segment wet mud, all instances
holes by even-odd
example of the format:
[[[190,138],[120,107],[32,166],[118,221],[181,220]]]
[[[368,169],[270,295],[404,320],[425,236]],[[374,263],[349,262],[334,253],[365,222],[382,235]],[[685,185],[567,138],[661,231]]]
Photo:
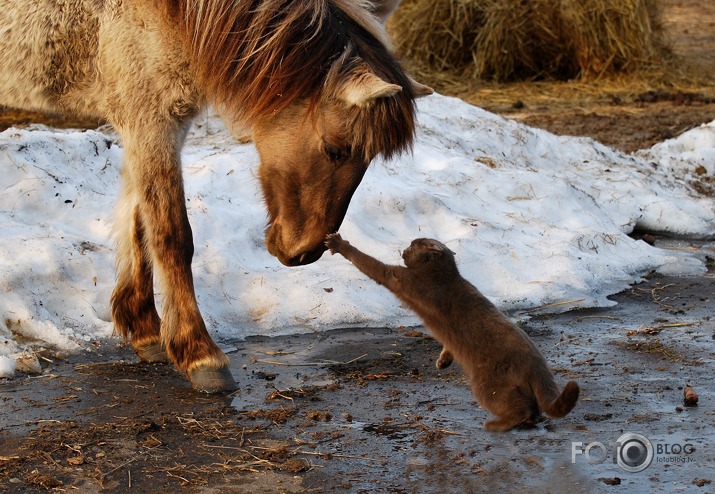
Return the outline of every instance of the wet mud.
[[[229,396],[197,395],[171,366],[139,363],[130,349],[116,341],[97,342],[93,351],[64,358],[42,355],[43,374],[0,382],[0,491],[11,493],[46,491],[69,492],[209,493],[312,492],[399,493],[523,491],[538,492],[712,492],[715,475],[715,396],[712,371],[715,354],[715,272],[681,279],[656,275],[614,297],[615,307],[574,311],[555,315],[519,314],[522,326],[543,351],[560,384],[575,378],[583,391],[575,410],[564,419],[544,420],[534,428],[492,434],[481,429],[489,414],[477,405],[458,366],[439,371],[434,367],[441,347],[423,328],[349,329],[274,338],[258,337],[223,343],[241,390]],[[686,384],[699,396],[697,405],[686,405],[684,394]]]

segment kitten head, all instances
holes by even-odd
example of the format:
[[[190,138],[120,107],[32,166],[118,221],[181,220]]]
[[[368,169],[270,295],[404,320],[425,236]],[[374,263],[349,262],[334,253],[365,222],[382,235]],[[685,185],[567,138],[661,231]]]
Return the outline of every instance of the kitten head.
[[[440,242],[434,239],[419,238],[412,241],[411,245],[403,252],[402,257],[405,263],[408,268],[416,267],[434,263],[446,263],[454,265],[454,255],[456,254]]]

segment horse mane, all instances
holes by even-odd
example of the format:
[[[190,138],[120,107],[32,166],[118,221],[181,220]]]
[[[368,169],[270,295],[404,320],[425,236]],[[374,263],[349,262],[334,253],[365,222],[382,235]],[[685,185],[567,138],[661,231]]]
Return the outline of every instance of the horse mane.
[[[371,12],[373,5],[365,0],[165,0],[171,17],[184,25],[180,31],[193,69],[205,93],[235,120],[250,123],[258,117],[275,114],[297,101],[310,98],[310,107],[314,109],[322,98],[335,97],[342,83],[359,60],[363,60],[375,74],[387,82],[400,85],[403,89],[393,97],[377,99],[372,105],[351,108],[345,124],[354,138],[353,149],[362,149],[368,159],[381,152],[386,159],[410,148],[414,137],[414,96],[410,80],[403,71],[391,52],[392,47],[380,23]]]

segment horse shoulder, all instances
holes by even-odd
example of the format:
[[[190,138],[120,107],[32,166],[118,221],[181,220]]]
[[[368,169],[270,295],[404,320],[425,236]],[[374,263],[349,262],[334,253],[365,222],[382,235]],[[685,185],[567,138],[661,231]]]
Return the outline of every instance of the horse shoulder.
[[[175,27],[169,22],[177,20],[162,18],[159,11],[141,0],[125,0],[119,9],[107,14],[100,31],[100,51],[98,55],[98,70],[101,75],[97,85],[102,98],[103,113],[112,121],[126,121],[136,115],[141,115],[144,120],[183,121],[192,118],[204,103],[204,97],[199,90]]]
[[[128,124],[134,119],[155,120],[184,120],[193,116],[200,105],[200,98],[191,77],[188,64],[164,19],[147,3],[140,0],[79,0],[67,3],[39,2],[34,10],[10,0],[0,0],[0,105],[105,117],[113,123]]]
[[[73,3],[41,2],[29,2],[0,0],[0,93],[0,103],[14,106],[56,111],[63,109],[62,100],[80,86],[93,77],[92,59],[97,46],[98,16],[92,9],[96,5],[78,1]]]

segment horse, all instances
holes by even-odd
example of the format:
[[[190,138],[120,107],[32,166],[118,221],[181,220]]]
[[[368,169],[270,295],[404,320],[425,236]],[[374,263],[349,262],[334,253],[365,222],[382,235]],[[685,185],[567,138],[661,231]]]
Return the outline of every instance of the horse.
[[[191,267],[194,247],[186,208],[180,157],[182,145],[193,118],[204,108],[213,104],[231,125],[249,129],[260,158],[259,179],[267,211],[266,249],[287,267],[317,262],[325,250],[324,237],[340,227],[350,201],[370,162],[379,154],[387,159],[411,149],[415,131],[415,98],[432,91],[409,77],[396,59],[385,31],[379,3],[351,0],[0,0],[0,105],[51,112],[98,117],[110,123],[120,135],[123,149],[122,188],[115,213],[116,283],[110,302],[115,333],[129,341],[141,361],[172,362],[197,391],[226,392],[236,388],[227,357],[210,337],[197,304]],[[154,292],[155,275],[162,294],[162,317],[157,313]]]

